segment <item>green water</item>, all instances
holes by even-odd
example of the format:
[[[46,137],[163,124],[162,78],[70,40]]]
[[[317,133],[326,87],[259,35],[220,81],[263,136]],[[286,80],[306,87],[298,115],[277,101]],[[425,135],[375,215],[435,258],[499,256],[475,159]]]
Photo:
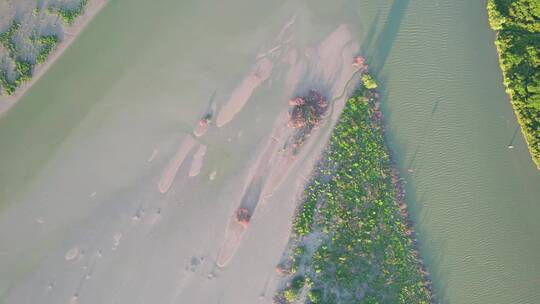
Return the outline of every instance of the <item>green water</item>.
[[[380,74],[382,78],[386,113],[390,127],[392,147],[396,150],[402,172],[411,167],[415,172],[407,174],[409,201],[415,210],[416,218],[423,243],[423,252],[433,272],[441,298],[451,303],[536,303],[539,297],[540,271],[540,220],[540,174],[534,167],[521,134],[517,134],[512,142],[517,125],[502,85],[492,33],[488,28],[484,1],[411,1],[396,37],[383,40],[380,45],[391,46],[388,55],[374,55],[385,63]],[[398,21],[393,19],[388,27],[394,26]],[[506,148],[511,142],[516,149]]]
[[[309,45],[321,39],[343,22],[349,25],[380,82],[390,142],[408,185],[408,200],[422,245],[421,251],[433,275],[436,290],[443,303],[534,303],[540,296],[540,175],[530,160],[521,134],[516,132],[517,125],[501,83],[492,33],[488,28],[484,1],[451,0],[395,1],[178,1],[113,0],[96,18],[50,70],[0,122],[0,242],[7,245],[0,250],[1,266],[9,275],[0,274],[0,300],[11,299],[13,303],[22,303],[19,287],[46,284],[38,279],[29,280],[35,268],[46,268],[50,256],[82,218],[86,221],[96,206],[79,200],[98,189],[98,196],[126,188],[132,201],[138,196],[132,185],[150,178],[160,170],[148,170],[145,160],[155,146],[161,145],[169,156],[173,152],[179,131],[188,131],[206,108],[208,99],[216,88],[222,100],[249,68],[256,54],[265,48],[292,15],[296,13],[298,28],[294,40],[300,45]],[[250,115],[240,117],[234,128],[245,129],[247,142],[234,149],[228,147],[221,135],[209,135],[208,142],[216,148],[209,161],[218,168],[233,168],[241,159],[234,155],[253,149],[263,132],[250,127]],[[264,111],[275,113],[280,106],[258,102],[244,109],[268,127]],[[38,213],[58,224],[32,237],[32,220]],[[258,99],[271,102],[274,93],[267,89]],[[97,302],[108,298],[100,293]],[[29,216],[27,221],[13,215]],[[20,240],[19,235],[29,235],[28,239]]]

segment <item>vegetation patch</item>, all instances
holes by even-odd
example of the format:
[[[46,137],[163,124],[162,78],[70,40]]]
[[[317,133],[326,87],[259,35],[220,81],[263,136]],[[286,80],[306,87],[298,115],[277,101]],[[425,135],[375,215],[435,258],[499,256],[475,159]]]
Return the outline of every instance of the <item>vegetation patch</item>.
[[[495,43],[498,49],[500,66],[502,70],[506,89],[526,140],[533,159],[540,170],[540,0],[488,0],[487,6],[490,25],[497,33]]]
[[[61,18],[62,18],[65,23],[69,24],[73,24],[73,23],[76,19],[78,17],[83,14],[84,10],[85,7],[88,1],[89,0],[81,0],[81,1],[71,7],[68,7],[64,5],[58,5],[54,7],[50,7],[49,10],[52,11],[56,11]]]
[[[42,36],[38,38],[39,50],[39,52],[36,58],[36,64],[43,64],[49,55],[54,49],[59,42],[59,38],[55,35],[45,35],[47,36]]]
[[[17,55],[15,43],[13,41],[13,37],[21,25],[17,22],[13,21],[7,29],[7,30],[0,34],[0,43],[8,52],[8,56],[16,61],[16,53]],[[9,81],[7,75],[7,71],[0,70],[0,86],[3,90],[5,92],[10,95],[13,94],[17,87],[16,81]]]
[[[328,147],[316,168],[297,211],[293,225],[293,235],[277,271],[283,274],[285,283],[278,291],[273,300],[278,303],[431,303],[433,299],[430,282],[416,247],[414,233],[408,219],[407,208],[403,200],[404,196],[395,167],[392,162],[385,141],[379,106],[379,95],[374,89],[377,85],[374,79],[368,74],[366,65],[363,74],[363,84],[347,102],[343,112],[331,136]]]
[[[44,63],[60,42],[60,38],[54,34],[40,34],[40,30],[32,27],[29,38],[25,38],[24,43],[29,44],[30,49],[37,50],[37,54],[29,55],[17,47],[16,39],[24,32],[23,38],[29,33],[26,24],[21,24],[18,20],[13,20],[9,27],[5,31],[0,34],[0,46],[6,50],[8,60],[12,60],[15,64],[13,71],[5,67],[0,69],[0,94],[6,94],[11,95],[25,82],[31,79],[35,66]],[[46,10],[49,14],[53,14],[60,17],[66,24],[72,24],[83,12],[89,0],[80,0],[73,2],[65,1],[57,2],[47,7]],[[45,7],[36,6],[31,13],[31,18],[38,18]],[[13,73],[15,77],[7,77]]]

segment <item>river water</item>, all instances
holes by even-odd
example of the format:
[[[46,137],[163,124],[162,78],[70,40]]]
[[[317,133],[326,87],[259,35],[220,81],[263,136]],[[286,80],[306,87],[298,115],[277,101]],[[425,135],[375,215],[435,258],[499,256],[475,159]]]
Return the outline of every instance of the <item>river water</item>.
[[[185,165],[166,194],[157,191],[160,178],[184,139],[213,101],[220,109],[257,60],[273,49],[279,39],[307,54],[339,28],[348,28],[379,80],[390,143],[408,186],[408,200],[419,234],[421,248],[442,303],[534,303],[540,296],[540,186],[540,175],[531,162],[503,88],[491,31],[488,27],[484,1],[449,0],[319,1],[176,1],[114,0],[102,11],[43,78],[0,121],[0,303],[69,303],[269,303],[277,280],[273,269],[287,240],[293,205],[294,175],[259,212],[230,265],[222,269],[215,266],[230,214],[235,210],[239,192],[251,166],[293,90],[285,80],[288,68],[276,64],[269,77],[226,127],[210,129],[196,144],[209,146],[199,176],[188,179]],[[328,81],[315,78],[314,82],[328,87]],[[300,168],[309,171],[308,157]],[[290,30],[292,34],[282,39],[279,34]]]

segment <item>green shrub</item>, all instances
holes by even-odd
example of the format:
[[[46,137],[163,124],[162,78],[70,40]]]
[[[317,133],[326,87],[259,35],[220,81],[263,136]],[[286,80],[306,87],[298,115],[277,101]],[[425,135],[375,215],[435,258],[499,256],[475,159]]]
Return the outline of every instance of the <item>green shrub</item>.
[[[55,35],[49,35],[45,36],[41,36],[38,40],[38,41],[40,48],[39,52],[36,58],[36,64],[41,64],[46,60],[49,55],[59,42],[59,38]]]
[[[375,81],[372,76],[368,74],[364,74],[362,77],[362,81],[364,85],[367,89],[374,89],[378,87],[377,83]]]
[[[82,15],[82,14],[86,5],[88,1],[89,0],[82,0],[78,5],[73,8],[69,9],[64,8],[60,7],[56,9],[58,13],[64,21],[64,22],[68,24],[72,24],[78,16]]]

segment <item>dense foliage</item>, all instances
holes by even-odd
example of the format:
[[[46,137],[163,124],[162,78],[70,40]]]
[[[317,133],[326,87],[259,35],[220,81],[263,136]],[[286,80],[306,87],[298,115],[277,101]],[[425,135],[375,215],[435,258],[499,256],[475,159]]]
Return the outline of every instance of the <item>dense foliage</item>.
[[[503,73],[506,88],[528,144],[532,157],[540,169],[540,0],[489,0],[487,5],[491,27],[497,31],[496,45],[499,52],[500,63]]]
[[[57,36],[53,35],[45,35],[47,36],[42,36],[38,38],[39,52],[38,56],[36,58],[36,64],[40,64],[44,62],[51,52],[56,46],[59,42],[59,38]]]
[[[14,21],[10,25],[6,31],[0,34],[0,44],[8,51],[9,57],[14,58],[17,65],[16,55],[17,51],[16,46],[13,40],[13,38],[20,26],[20,24]],[[18,86],[21,81],[19,80],[25,77],[18,75],[14,81],[9,81],[6,71],[0,70],[0,89],[2,89],[8,94],[12,94]],[[27,66],[20,64],[16,67],[20,69]]]
[[[367,83],[350,98],[332,134],[327,151],[317,166],[316,171],[304,194],[304,198],[295,217],[292,239],[284,260],[277,269],[288,276],[288,284],[279,291],[275,298],[276,303],[294,303],[298,301],[309,303],[430,303],[432,298],[429,282],[415,248],[414,235],[407,219],[407,214],[396,172],[393,166],[385,143],[377,92],[366,88]],[[370,76],[365,78],[373,81]]]

